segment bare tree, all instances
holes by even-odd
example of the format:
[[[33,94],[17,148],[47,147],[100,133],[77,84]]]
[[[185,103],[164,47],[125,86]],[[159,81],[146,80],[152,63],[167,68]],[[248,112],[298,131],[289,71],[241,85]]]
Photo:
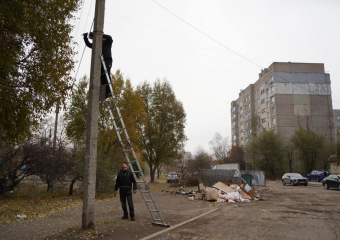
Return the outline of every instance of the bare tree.
[[[209,143],[211,149],[216,159],[217,160],[222,163],[223,162],[227,159],[229,150],[230,148],[230,143],[228,137],[224,138],[218,133],[215,133],[214,137]]]

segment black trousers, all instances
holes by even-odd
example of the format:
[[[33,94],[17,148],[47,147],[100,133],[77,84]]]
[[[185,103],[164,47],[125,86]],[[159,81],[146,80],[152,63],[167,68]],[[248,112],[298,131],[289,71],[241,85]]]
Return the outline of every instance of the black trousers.
[[[119,191],[122,208],[124,212],[124,216],[127,217],[128,217],[128,214],[126,202],[128,203],[130,215],[131,218],[134,217],[134,208],[133,204],[132,193],[131,189],[120,189]]]
[[[111,73],[110,73],[112,65],[112,59],[107,58],[105,60],[104,58],[105,65],[111,82]],[[108,84],[108,83],[105,72],[104,68],[101,64],[101,85],[105,85]],[[110,91],[110,89],[108,85],[106,88],[106,93],[109,93]]]

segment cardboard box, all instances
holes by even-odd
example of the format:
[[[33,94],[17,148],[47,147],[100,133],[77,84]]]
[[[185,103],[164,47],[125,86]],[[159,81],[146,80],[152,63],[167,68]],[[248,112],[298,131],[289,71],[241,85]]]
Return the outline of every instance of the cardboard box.
[[[254,188],[250,188],[252,189],[248,192],[248,195],[252,197],[252,199],[253,199],[258,196],[257,195],[257,194]]]
[[[205,187],[202,182],[201,184],[200,182],[199,187],[199,191],[201,192],[205,191]]]
[[[208,187],[205,187],[205,197],[207,201],[211,200],[210,195],[210,189],[212,188]]]
[[[239,189],[239,193],[241,194],[244,199],[249,199],[249,200],[253,198],[241,189]]]
[[[203,194],[201,193],[196,193],[195,198],[197,200],[202,200],[203,198]]]
[[[232,188],[228,186],[221,182],[219,182],[214,185],[213,186],[213,187],[222,191],[225,193],[235,192],[236,191]]]
[[[213,188],[211,188],[210,191],[210,199],[213,200],[217,200],[219,197],[219,191],[217,189]]]

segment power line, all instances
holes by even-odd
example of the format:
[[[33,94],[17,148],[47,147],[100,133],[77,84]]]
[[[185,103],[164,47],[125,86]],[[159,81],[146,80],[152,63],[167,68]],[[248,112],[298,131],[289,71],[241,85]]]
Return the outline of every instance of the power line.
[[[259,65],[247,58],[238,53],[231,49],[226,46],[208,35],[197,28],[180,17],[163,6],[156,1],[154,0],[152,0],[152,1],[171,14],[194,29],[210,39],[227,49],[231,51],[237,55],[250,62],[254,64],[262,69],[263,67]],[[316,94],[315,92],[312,92],[308,89],[307,89],[280,76],[280,78],[281,78],[294,85],[294,84],[297,86],[306,90],[310,93],[312,93],[319,96],[326,97],[325,95]],[[332,100],[333,101],[340,104],[340,102],[339,102]],[[331,25],[332,26],[334,23]],[[328,31],[329,27],[327,30]],[[327,98],[328,100],[328,97]]]
[[[205,33],[194,26],[183,19],[166,8],[154,0],[151,0],[155,3],[170,13],[174,16],[182,21],[194,29],[202,34],[215,42],[225,48],[242,58],[261,68],[262,68],[261,66],[247,58],[233,50],[223,44],[215,39],[211,37]]]
[[[82,60],[83,58],[86,47],[86,46],[85,44],[84,49],[80,60],[77,71],[75,75],[75,79],[76,79],[79,69],[81,65]],[[90,30],[91,32],[94,22],[94,20],[93,20]]]

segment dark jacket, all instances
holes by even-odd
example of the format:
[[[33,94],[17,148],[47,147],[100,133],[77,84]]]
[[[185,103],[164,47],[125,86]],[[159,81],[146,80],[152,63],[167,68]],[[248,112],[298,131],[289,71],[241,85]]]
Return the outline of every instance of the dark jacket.
[[[103,34],[103,38],[105,38],[106,39],[101,42],[103,42],[102,47],[102,54],[105,60],[106,59],[112,59],[111,49],[113,41],[111,36],[109,35]],[[84,36],[84,40],[86,45],[90,48],[92,49],[92,43],[90,43],[87,37],[88,36]]]
[[[133,190],[137,190],[137,184],[135,179],[133,175],[131,170],[129,169],[127,169],[125,175],[123,170],[119,170],[121,171],[119,172],[116,180],[115,191],[117,191],[119,187],[119,189],[132,189],[132,182],[133,184]]]

